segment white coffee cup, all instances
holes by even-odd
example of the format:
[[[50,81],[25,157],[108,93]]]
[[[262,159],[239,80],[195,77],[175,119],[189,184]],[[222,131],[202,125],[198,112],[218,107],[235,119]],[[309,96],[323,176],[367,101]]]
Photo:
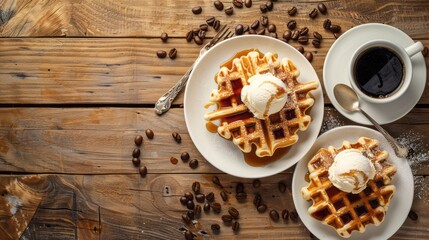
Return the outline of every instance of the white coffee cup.
[[[404,48],[396,44],[386,40],[377,39],[367,42],[362,45],[353,53],[349,66],[350,66],[349,73],[349,79],[352,87],[356,91],[360,98],[370,102],[377,103],[386,103],[391,102],[397,99],[403,95],[409,87],[412,77],[412,68],[411,57],[415,55],[423,50],[423,44],[420,42],[416,42],[408,47]],[[384,96],[371,96],[363,91],[357,82],[356,77],[356,64],[360,59],[368,50],[373,48],[384,48],[395,54],[399,58],[402,63],[403,67],[403,73],[402,80],[399,86],[392,92]],[[378,74],[376,78],[381,78]]]

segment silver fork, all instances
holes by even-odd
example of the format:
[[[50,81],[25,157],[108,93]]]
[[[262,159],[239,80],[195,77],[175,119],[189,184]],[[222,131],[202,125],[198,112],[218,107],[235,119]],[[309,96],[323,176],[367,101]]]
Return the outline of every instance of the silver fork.
[[[186,84],[190,74],[192,72],[195,62],[202,56],[212,47],[223,40],[231,37],[235,34],[230,31],[228,27],[225,24],[214,37],[211,41],[206,44],[200,51],[200,53],[198,57],[192,65],[177,83],[169,90],[163,95],[159,99],[155,104],[155,112],[159,115],[163,114],[169,110],[173,101]]]

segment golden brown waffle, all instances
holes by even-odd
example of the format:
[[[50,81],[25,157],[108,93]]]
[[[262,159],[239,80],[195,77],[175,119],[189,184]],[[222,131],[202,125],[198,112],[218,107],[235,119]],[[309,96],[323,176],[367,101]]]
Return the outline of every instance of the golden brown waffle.
[[[224,64],[215,78],[218,88],[212,91],[210,98],[211,103],[216,104],[218,108],[204,116],[207,121],[215,122],[219,121],[218,133],[223,137],[227,139],[232,138],[235,145],[239,147],[241,151],[248,153],[252,150],[252,145],[256,146],[256,155],[260,157],[268,156],[272,156],[276,149],[290,146],[294,144],[298,141],[297,130],[305,131],[311,122],[311,117],[305,113],[314,104],[314,100],[310,95],[310,91],[316,89],[319,85],[317,81],[301,83],[296,80],[299,75],[299,71],[290,59],[283,58],[281,62],[277,59],[277,55],[270,53],[263,54],[257,50],[252,50],[254,49],[238,53],[233,59]],[[248,79],[255,74],[264,74],[270,73],[283,81],[288,88],[287,95],[288,100],[283,109],[279,112],[271,115],[262,120],[255,117],[248,109],[241,99],[241,90],[243,86],[248,85]]]
[[[314,218],[336,229],[337,233],[341,236],[346,238],[350,237],[353,231],[364,232],[367,225],[374,224],[377,226],[383,221],[391,199],[396,190],[395,186],[391,184],[392,178],[396,172],[396,167],[387,161],[388,153],[379,149],[377,140],[362,137],[355,143],[344,141],[340,148],[335,148],[331,146],[327,149],[321,148],[315,156],[308,162],[310,184],[306,187],[302,188],[302,194],[304,199],[314,201],[308,210],[309,214]],[[337,153],[346,149],[356,149],[360,151],[373,163],[376,170],[376,174],[374,179],[368,181],[367,188],[357,194],[347,193],[340,190],[333,185],[328,177],[328,169],[332,164]]]

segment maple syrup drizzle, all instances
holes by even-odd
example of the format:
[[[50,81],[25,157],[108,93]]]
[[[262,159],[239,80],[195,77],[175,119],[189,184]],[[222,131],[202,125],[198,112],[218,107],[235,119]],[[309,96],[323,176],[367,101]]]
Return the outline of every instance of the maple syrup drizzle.
[[[258,167],[259,166],[264,166],[277,160],[281,158],[285,155],[286,155],[290,148],[291,147],[280,148],[276,150],[272,156],[260,157],[257,156],[255,152],[255,147],[253,147],[251,152],[247,153],[243,153],[244,155],[244,159],[246,163],[252,166]]]
[[[310,177],[310,173],[308,170],[305,175],[305,181],[309,183],[310,182],[310,178],[309,175]]]
[[[217,133],[218,126],[211,122],[206,122],[206,128],[209,132],[213,133]]]

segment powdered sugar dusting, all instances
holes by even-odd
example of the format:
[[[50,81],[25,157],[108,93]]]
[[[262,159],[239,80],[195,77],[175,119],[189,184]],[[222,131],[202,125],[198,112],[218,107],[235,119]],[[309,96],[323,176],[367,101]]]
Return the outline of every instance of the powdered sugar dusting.
[[[415,176],[414,179],[415,188],[415,192],[414,194],[415,198],[419,200],[423,200],[423,202],[426,206],[427,205],[429,204],[429,186],[424,176]]]
[[[345,125],[344,122],[339,119],[332,114],[333,113],[329,111],[325,111],[325,115],[322,126],[321,131],[321,133],[323,133],[327,131],[337,127],[343,126]]]

